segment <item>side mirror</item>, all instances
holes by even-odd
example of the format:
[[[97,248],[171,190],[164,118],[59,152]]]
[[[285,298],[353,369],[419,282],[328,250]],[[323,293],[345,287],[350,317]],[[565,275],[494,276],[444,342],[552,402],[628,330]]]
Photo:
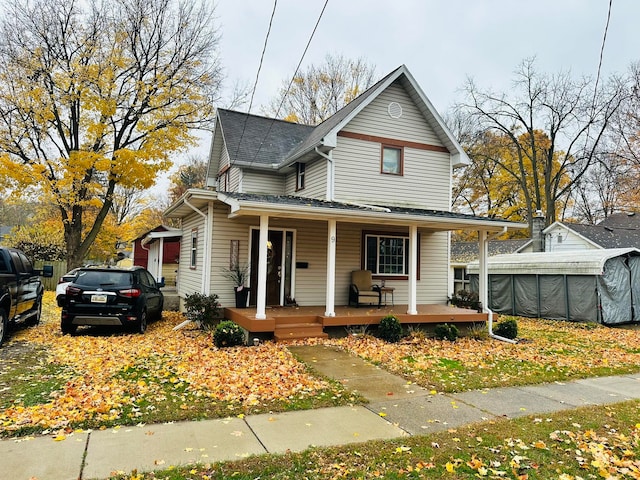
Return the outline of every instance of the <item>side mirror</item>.
[[[44,265],[41,271],[37,270],[34,272],[40,276],[47,278],[53,277],[54,269],[52,265]]]
[[[156,282],[158,287],[161,288],[165,287],[165,278],[163,277],[162,276],[160,280]]]

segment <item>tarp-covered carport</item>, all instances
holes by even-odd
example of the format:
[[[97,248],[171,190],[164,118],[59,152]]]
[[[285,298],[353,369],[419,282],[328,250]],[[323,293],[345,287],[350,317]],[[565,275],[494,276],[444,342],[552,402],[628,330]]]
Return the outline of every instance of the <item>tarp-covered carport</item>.
[[[565,252],[546,252],[496,255],[488,259],[488,288],[489,308],[497,313],[537,318],[560,319],[575,321],[595,322],[607,325],[640,322],[640,250],[632,248],[588,250]],[[479,291],[479,262],[472,262],[468,267],[472,291]]]

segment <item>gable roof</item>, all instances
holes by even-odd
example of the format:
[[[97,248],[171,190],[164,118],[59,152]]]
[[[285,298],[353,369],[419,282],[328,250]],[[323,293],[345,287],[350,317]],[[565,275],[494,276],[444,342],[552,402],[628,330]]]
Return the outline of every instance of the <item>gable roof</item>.
[[[280,163],[294,147],[302,142],[313,131],[314,127],[230,110],[218,109],[217,114],[217,124],[222,130],[224,141],[231,163],[240,166],[267,166],[271,168],[274,163]]]
[[[309,126],[245,113],[222,109],[218,109],[216,129],[221,129],[231,163],[236,165],[275,168],[283,168],[303,159],[306,154],[313,153],[316,147],[322,147],[326,151],[336,147],[338,132],[360,112],[392,84],[397,81],[406,91],[452,157],[452,165],[464,165],[469,163],[468,157],[406,67],[402,65],[387,75],[318,126]]]
[[[462,241],[460,242],[451,242],[450,262],[454,264],[467,264],[479,258],[479,243],[476,241]],[[490,240],[488,243],[488,252],[489,256],[514,253],[520,248],[530,241],[530,239],[509,239],[507,240]]]
[[[597,225],[577,224],[557,221],[544,229],[543,233],[547,234],[555,228],[560,227],[570,231],[597,247],[605,249],[620,248],[640,248],[640,229],[636,228],[622,228],[608,225],[617,225],[624,224],[629,225],[631,224],[620,216],[607,224],[604,221]]]

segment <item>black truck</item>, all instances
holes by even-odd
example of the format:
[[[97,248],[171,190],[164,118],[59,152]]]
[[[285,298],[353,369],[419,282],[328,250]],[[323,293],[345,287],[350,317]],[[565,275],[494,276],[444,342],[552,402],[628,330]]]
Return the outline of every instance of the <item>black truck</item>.
[[[53,276],[53,267],[45,266],[42,271],[34,269],[32,263],[24,253],[17,249],[0,247],[0,347],[7,336],[8,328],[11,323],[19,321],[34,325],[39,323],[42,309],[42,298],[44,289],[40,276],[49,277]]]

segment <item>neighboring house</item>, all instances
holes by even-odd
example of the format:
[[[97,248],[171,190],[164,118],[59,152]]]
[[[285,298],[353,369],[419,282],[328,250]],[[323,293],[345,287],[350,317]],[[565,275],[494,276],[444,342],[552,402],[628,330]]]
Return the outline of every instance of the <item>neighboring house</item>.
[[[451,242],[450,261],[449,291],[450,296],[462,291],[470,291],[470,282],[467,268],[470,263],[478,260],[479,256],[479,243],[476,241],[463,241],[459,242]],[[488,243],[488,257],[496,255],[515,253],[531,240],[527,239],[509,239],[507,240],[490,240]]]
[[[162,225],[160,225],[149,231],[144,233],[134,240],[133,253],[133,264],[139,266],[146,268],[158,281],[164,276],[166,285],[171,286],[176,285],[180,253],[180,243],[182,230]]]
[[[218,109],[209,158],[207,189],[190,189],[164,213],[169,217],[182,219],[182,235],[178,289],[180,297],[195,292],[218,294],[226,316],[238,321],[249,331],[273,331],[272,308],[296,303],[300,307],[318,306],[323,321],[340,316],[337,307],[348,305],[352,270],[372,270],[374,282],[392,289],[397,313],[418,318],[419,305],[446,305],[449,292],[449,231],[464,229],[479,231],[483,249],[489,234],[527,225],[450,212],[452,169],[468,163],[468,158],[405,66],[400,66],[319,126],[308,126],[227,110]],[[249,265],[250,308],[244,319],[235,316],[233,285],[222,273],[234,264]],[[352,317],[341,324],[357,324],[358,320]]]
[[[543,251],[552,252],[599,249],[629,248],[640,248],[640,215],[633,213],[616,213],[596,225],[577,224],[557,221],[542,230],[543,246]],[[519,252],[534,252],[533,244],[529,241]]]

